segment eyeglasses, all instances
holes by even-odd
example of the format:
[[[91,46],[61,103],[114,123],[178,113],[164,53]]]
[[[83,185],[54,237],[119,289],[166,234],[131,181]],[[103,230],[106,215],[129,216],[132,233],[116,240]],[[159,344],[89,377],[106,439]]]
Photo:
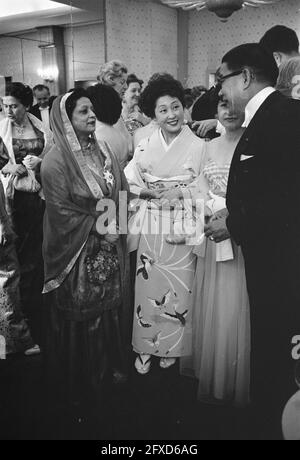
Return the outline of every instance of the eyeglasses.
[[[218,76],[217,81],[217,85],[222,86],[222,85],[227,79],[240,74],[243,72],[243,69],[239,70],[238,70],[226,75],[222,76]]]

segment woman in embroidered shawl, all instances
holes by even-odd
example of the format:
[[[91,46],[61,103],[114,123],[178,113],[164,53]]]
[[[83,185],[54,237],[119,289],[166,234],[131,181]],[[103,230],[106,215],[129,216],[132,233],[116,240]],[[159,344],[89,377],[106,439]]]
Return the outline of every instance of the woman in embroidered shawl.
[[[127,190],[127,183],[116,159],[105,144],[98,145],[94,137],[96,119],[91,102],[84,90],[77,90],[57,98],[54,102],[51,114],[51,124],[56,144],[43,161],[41,173],[46,204],[43,251],[45,266],[45,281],[44,288],[47,320],[46,359],[52,380],[61,377],[60,388],[72,407],[86,405],[89,395],[93,401],[103,395],[101,389],[106,371],[110,368],[116,378],[126,371],[126,335],[129,331],[126,314],[127,308],[126,302],[129,298],[127,291],[129,275],[126,235],[113,234],[113,224],[106,235],[98,234],[96,223],[100,212],[99,207],[111,200],[118,210],[119,192]],[[109,255],[102,264],[101,257],[104,252]]]
[[[20,269],[20,291],[23,313],[28,317],[32,332],[36,340],[40,343],[41,337],[41,314],[42,304],[43,270],[42,249],[44,202],[41,197],[40,170],[42,159],[52,146],[52,133],[43,125],[41,121],[28,112],[33,102],[33,94],[30,87],[18,82],[14,82],[7,85],[3,99],[3,108],[6,118],[0,122],[0,133],[8,153],[7,158],[0,158],[1,178],[4,186],[8,210],[12,220],[13,229],[16,234],[16,248]],[[36,189],[25,190],[16,190],[14,182],[18,179],[34,173],[36,181]]]
[[[180,227],[188,206],[196,192],[195,181],[200,172],[204,142],[195,136],[188,126],[184,125],[184,91],[181,84],[169,75],[160,75],[150,80],[141,97],[140,105],[145,114],[158,122],[159,128],[148,138],[144,139],[136,149],[134,157],[125,170],[126,176],[134,199],[132,203],[133,215],[130,221],[129,235],[130,251],[137,251],[137,261],[133,334],[133,348],[138,354],[134,365],[139,373],[145,374],[149,371],[151,355],[160,357],[160,367],[167,368],[175,363],[176,358],[190,353],[189,346],[183,347],[183,337],[190,334],[190,311],[192,304],[191,291],[194,277],[195,259],[192,253],[192,247],[185,244],[185,238],[181,236]],[[175,208],[170,213],[170,205]],[[139,225],[141,232],[136,232]]]

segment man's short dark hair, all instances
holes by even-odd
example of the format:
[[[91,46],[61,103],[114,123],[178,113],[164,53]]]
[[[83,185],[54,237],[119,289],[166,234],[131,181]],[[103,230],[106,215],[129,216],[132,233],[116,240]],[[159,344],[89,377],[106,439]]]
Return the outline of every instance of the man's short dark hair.
[[[40,91],[47,90],[50,95],[50,90],[48,86],[41,84],[39,84],[33,87],[33,92],[38,91]]]
[[[250,68],[255,75],[258,81],[269,83],[271,86],[275,86],[278,76],[279,71],[274,58],[272,54],[267,51],[264,47],[257,43],[250,43],[248,44],[244,44],[234,48],[227,53],[222,59],[222,63],[226,63],[229,69],[233,71],[245,68]]]
[[[277,52],[282,52],[286,54],[298,53],[299,49],[299,41],[296,32],[292,29],[282,25],[276,25],[267,31],[261,39],[259,43],[267,49],[272,53]]]

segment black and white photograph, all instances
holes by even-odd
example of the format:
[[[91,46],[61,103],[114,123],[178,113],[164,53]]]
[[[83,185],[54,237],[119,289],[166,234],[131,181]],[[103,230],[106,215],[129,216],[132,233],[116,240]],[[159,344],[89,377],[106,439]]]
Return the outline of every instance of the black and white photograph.
[[[0,0],[0,440],[96,440],[97,456],[200,455],[201,441],[252,440],[300,440],[300,0]]]

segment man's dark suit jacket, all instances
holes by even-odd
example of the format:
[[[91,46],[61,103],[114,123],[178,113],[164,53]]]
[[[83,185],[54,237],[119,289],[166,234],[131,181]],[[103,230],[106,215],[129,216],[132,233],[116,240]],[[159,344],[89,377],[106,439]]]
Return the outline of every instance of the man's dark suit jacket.
[[[227,192],[227,206],[229,213],[227,226],[233,239],[241,245],[245,259],[248,292],[250,297],[252,356],[252,382],[258,400],[265,401],[274,390],[274,400],[282,404],[296,387],[293,374],[291,357],[292,347],[291,342],[293,334],[300,334],[300,138],[300,101],[287,98],[275,91],[262,104],[245,131],[234,153],[229,178]]]
[[[298,226],[300,221],[300,193],[300,101],[286,98],[278,92],[274,92],[265,101],[257,112],[244,133],[234,153],[229,177],[227,193],[227,205],[230,215],[227,222],[231,235],[238,244],[251,244],[254,240],[269,239],[269,231],[280,239],[288,237],[299,239],[300,233]],[[249,157],[241,162],[241,156]]]
[[[30,113],[32,114],[42,121],[41,112],[38,104],[36,104],[30,109]],[[51,96],[49,100],[49,115],[51,110],[54,99],[55,101],[56,96]]]

